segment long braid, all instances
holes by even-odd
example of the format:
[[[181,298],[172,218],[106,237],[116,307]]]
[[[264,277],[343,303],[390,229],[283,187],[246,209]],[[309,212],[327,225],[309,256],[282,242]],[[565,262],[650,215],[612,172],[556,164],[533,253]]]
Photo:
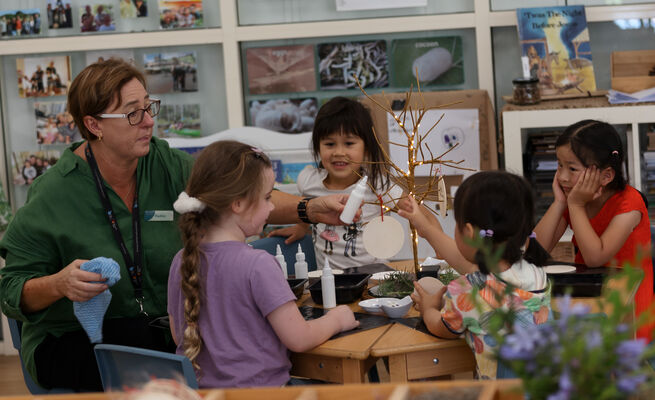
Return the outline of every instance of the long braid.
[[[200,272],[207,260],[200,246],[209,230],[220,223],[221,217],[229,212],[231,204],[240,198],[250,202],[261,194],[264,171],[271,166],[270,160],[260,150],[236,141],[217,141],[206,147],[201,153],[195,163],[185,191],[186,195],[200,201],[204,206],[202,210],[185,211],[178,220],[184,247],[182,253],[180,271],[182,292],[184,296],[184,320],[186,324],[183,334],[183,344],[184,354],[192,363],[198,376],[201,371],[197,359],[204,346],[199,324],[201,308],[211,306],[206,303],[206,285]]]
[[[199,331],[198,322],[201,305],[201,297],[202,289],[200,279],[199,269],[202,253],[199,247],[202,236],[202,216],[196,213],[188,213],[183,216],[180,222],[180,226],[184,245],[181,268],[182,280],[181,286],[185,298],[184,303],[184,315],[187,326],[183,333],[184,352],[185,356],[190,359],[195,369],[199,371],[200,367],[197,363],[196,359],[203,345],[203,341]]]

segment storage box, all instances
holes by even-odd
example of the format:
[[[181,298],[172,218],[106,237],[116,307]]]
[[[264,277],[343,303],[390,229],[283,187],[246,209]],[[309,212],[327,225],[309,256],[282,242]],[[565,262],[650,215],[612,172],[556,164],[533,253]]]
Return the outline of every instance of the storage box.
[[[649,71],[655,71],[655,50],[643,50],[639,51],[619,51],[611,53],[611,85],[612,89],[627,93],[633,93],[650,88],[655,87],[655,76],[649,76]]]
[[[351,303],[361,298],[364,291],[368,285],[368,281],[371,276],[370,274],[343,274],[341,275],[334,275],[335,283],[336,300],[337,304],[346,304]],[[309,290],[313,301],[317,304],[322,304],[322,293],[321,280],[319,279],[309,286]]]

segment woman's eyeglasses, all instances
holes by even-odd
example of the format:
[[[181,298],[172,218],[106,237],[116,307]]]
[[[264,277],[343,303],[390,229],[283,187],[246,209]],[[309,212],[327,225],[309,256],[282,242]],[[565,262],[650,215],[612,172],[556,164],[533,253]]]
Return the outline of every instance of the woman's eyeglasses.
[[[138,109],[126,114],[101,114],[97,117],[104,118],[127,118],[129,125],[134,126],[140,124],[143,120],[146,111],[151,117],[157,116],[160,110],[160,100],[156,99],[151,99],[150,103],[146,108]]]

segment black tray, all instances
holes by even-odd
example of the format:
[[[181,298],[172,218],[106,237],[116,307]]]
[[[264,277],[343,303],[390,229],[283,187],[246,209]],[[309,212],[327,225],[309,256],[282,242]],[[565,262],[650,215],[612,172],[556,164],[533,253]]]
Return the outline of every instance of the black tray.
[[[559,274],[549,274],[548,277],[553,281],[552,295],[562,295],[570,291],[572,297],[597,297],[601,295],[603,282],[607,276],[616,272],[616,269],[604,267],[592,268],[579,264],[569,264],[577,267],[575,272]],[[560,264],[568,264],[566,263],[557,263]]]
[[[287,279],[289,285],[293,293],[296,297],[299,300],[302,295],[304,290],[305,284],[308,280],[306,279],[294,279],[288,278],[290,279]]]
[[[368,284],[368,281],[371,276],[370,274],[344,274],[340,275],[334,275],[335,282],[336,302],[338,304],[346,304],[354,302],[360,298]],[[322,304],[322,295],[321,280],[319,279],[309,286],[309,289],[312,299],[316,304]]]

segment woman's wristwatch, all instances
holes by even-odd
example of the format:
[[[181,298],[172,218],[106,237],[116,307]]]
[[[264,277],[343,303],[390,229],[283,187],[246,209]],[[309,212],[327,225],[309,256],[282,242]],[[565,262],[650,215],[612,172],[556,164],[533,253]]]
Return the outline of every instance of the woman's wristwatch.
[[[314,198],[315,197],[307,197],[303,199],[298,203],[297,207],[297,211],[299,219],[303,222],[308,224],[312,224],[312,223],[309,218],[307,212],[307,205],[310,200]]]

